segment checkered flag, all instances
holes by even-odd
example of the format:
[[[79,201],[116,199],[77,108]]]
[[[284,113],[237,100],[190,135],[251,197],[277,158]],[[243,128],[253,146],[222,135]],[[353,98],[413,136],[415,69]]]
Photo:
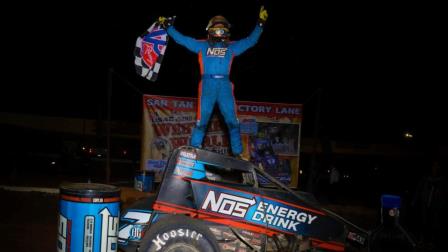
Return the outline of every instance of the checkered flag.
[[[137,74],[151,81],[156,81],[160,68],[169,38],[166,31],[160,26],[158,22],[154,22],[151,26],[146,32],[137,38],[136,44],[134,52],[135,59],[135,63]]]

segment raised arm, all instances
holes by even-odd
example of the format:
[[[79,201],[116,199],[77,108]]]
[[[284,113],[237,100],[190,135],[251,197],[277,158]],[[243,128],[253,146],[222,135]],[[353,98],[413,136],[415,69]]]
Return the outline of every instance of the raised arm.
[[[230,46],[231,49],[234,54],[234,56],[238,56],[244,52],[248,49],[256,44],[262,32],[262,28],[258,25],[257,25],[250,35],[247,37],[238,41],[233,42]]]
[[[163,28],[167,30],[168,35],[173,38],[176,42],[177,43],[185,47],[191,51],[195,53],[199,52],[201,46],[201,42],[197,41],[197,40],[190,37],[184,35],[177,31],[173,26],[174,18],[159,17],[158,21]]]
[[[193,38],[184,35],[179,32],[172,26],[171,26],[167,28],[167,32],[169,36],[173,38],[177,43],[185,47],[191,51],[195,53],[198,53],[201,47],[201,42]]]
[[[263,30],[262,26],[263,27],[266,21],[268,16],[267,12],[264,8],[264,6],[262,6],[260,10],[259,17],[257,25],[249,36],[241,40],[233,42],[230,46],[234,54],[234,56],[237,56],[241,54],[248,49],[256,44]]]

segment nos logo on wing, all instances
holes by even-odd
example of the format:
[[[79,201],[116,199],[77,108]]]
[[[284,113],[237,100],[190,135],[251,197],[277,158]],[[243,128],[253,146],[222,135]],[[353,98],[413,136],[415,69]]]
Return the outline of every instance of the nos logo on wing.
[[[247,198],[229,194],[225,193],[215,193],[215,191],[209,191],[203,203],[201,208],[204,210],[210,211],[218,213],[237,217],[244,218],[247,212],[250,207],[256,204],[255,198]]]

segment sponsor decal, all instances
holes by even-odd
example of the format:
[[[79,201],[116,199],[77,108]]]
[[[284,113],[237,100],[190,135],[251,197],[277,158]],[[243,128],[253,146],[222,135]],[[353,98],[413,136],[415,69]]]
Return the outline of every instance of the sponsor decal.
[[[118,248],[117,243],[119,215],[119,202],[105,203],[104,202],[116,199],[111,197],[105,198],[79,198],[73,197],[77,202],[60,200],[60,211],[58,225],[57,252],[76,252],[80,251],[85,252],[92,252],[97,250],[103,252],[116,252]],[[61,197],[71,197],[62,193]]]
[[[92,201],[92,203],[103,203],[104,201],[104,199],[102,198],[93,198]]]
[[[176,167],[174,172],[173,173],[173,174],[184,177],[192,177],[193,175],[193,171],[188,169],[183,168],[178,166],[179,167]]]
[[[181,156],[179,157],[184,157],[184,158],[196,160],[196,153],[187,151],[181,151],[179,155]]]
[[[117,251],[118,228],[119,218],[117,217],[111,216],[111,214],[108,208],[107,207],[100,211],[101,219],[101,242],[100,246],[102,251],[106,252]]]
[[[171,230],[162,234],[157,234],[156,238],[152,240],[152,242],[156,247],[156,251],[160,251],[163,247],[168,241],[177,237],[183,237],[190,238],[194,240],[198,241],[203,238],[202,234],[194,230],[180,228],[176,230]]]
[[[120,244],[127,244],[127,241],[139,241],[144,235],[144,226],[148,223],[151,216],[151,212],[147,211],[135,210],[130,210],[121,217],[121,223],[127,223],[120,226],[119,234],[119,238],[118,240]]]
[[[205,210],[210,210],[210,211],[232,216],[243,218],[245,217],[249,207],[255,204],[256,200],[253,198],[246,198],[224,193],[218,193],[219,195],[217,198],[215,191],[209,191],[209,192],[203,203],[201,208]]]
[[[59,216],[58,223],[57,252],[62,252],[69,251],[71,242],[71,227],[72,221],[60,214]]]
[[[203,164],[199,162],[197,162],[196,158],[197,156],[195,152],[185,151],[181,151],[179,156],[176,161],[176,166],[174,172],[175,175],[197,179],[201,179],[205,177],[205,170]]]
[[[225,56],[228,49],[229,48],[208,48],[207,51],[207,56],[218,57],[223,57]]]
[[[261,225],[268,225],[269,227],[292,232],[300,232],[300,225],[312,225],[318,218],[318,216],[309,213],[282,203],[267,199],[264,201],[260,199],[257,201],[254,195],[245,195],[246,197],[216,190],[211,190],[207,192],[204,200],[201,205],[201,209],[205,211],[212,212],[228,216],[237,217],[249,222]]]
[[[197,162],[193,159],[188,158],[180,156],[179,156],[177,160],[176,165],[174,172],[175,175],[177,175],[185,177],[192,177],[193,175],[193,169],[196,163]],[[193,156],[194,155],[186,154],[185,155]]]
[[[139,225],[137,224],[132,226],[129,234],[129,240],[132,241],[138,241],[142,239],[144,235],[144,227],[143,225]]]
[[[297,232],[298,230],[297,226],[303,223],[309,225],[313,223],[318,217],[310,214],[286,207],[285,207],[270,203],[260,202],[257,206],[256,210],[253,216],[252,215],[252,220],[259,222],[266,223],[277,228],[281,229],[285,229]]]
[[[84,227],[84,234],[83,251],[86,252],[91,252],[93,251],[94,241],[93,243],[94,237],[94,233],[95,217],[93,216],[85,216]]]
[[[195,160],[190,159],[181,157],[179,157],[177,161],[177,165],[178,165],[189,168],[193,168],[195,165]]]

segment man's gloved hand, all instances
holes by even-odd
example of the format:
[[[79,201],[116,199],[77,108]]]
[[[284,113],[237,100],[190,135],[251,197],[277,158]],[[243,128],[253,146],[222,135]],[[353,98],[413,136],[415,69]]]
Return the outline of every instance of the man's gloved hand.
[[[259,21],[258,21],[260,26],[263,26],[265,24],[268,17],[268,13],[266,9],[264,9],[264,6],[261,6],[260,12],[259,15]]]
[[[162,28],[166,29],[170,26],[173,25],[174,19],[174,17],[164,17],[162,16],[158,18],[158,21]]]

